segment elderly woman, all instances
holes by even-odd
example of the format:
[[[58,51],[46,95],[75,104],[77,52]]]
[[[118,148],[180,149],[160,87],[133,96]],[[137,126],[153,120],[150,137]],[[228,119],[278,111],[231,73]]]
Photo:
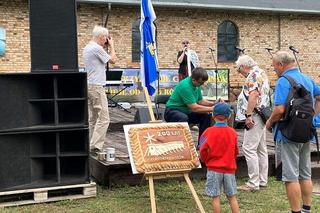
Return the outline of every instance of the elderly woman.
[[[245,185],[239,187],[239,189],[250,191],[258,190],[262,187],[267,186],[268,170],[268,157],[266,141],[266,130],[264,122],[254,109],[269,105],[269,82],[266,73],[258,67],[257,63],[248,55],[241,55],[236,62],[237,70],[242,76],[246,78],[242,91],[239,96],[238,100],[236,120],[241,120],[245,119],[246,130],[244,132],[244,137],[242,146],[245,158],[247,163],[249,180]]]

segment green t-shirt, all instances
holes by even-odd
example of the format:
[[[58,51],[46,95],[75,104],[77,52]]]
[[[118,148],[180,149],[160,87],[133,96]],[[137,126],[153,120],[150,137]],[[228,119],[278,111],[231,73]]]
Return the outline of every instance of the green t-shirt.
[[[201,87],[197,87],[193,86],[191,77],[187,77],[177,84],[166,105],[166,107],[171,108],[177,109],[187,114],[188,114],[192,112],[188,107],[187,105],[190,104],[196,103],[203,98],[202,96],[202,92]]]

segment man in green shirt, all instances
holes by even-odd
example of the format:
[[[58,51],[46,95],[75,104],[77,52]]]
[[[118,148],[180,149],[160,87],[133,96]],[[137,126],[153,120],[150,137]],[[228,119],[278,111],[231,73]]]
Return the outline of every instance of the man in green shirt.
[[[184,79],[177,84],[174,90],[167,103],[165,112],[164,117],[167,122],[186,122],[194,124],[199,124],[199,138],[204,131],[204,130],[210,126],[211,118],[210,113],[212,112],[214,103],[204,99],[203,100],[201,87],[208,79],[208,75],[206,70],[200,67],[197,67],[192,71],[192,75]]]

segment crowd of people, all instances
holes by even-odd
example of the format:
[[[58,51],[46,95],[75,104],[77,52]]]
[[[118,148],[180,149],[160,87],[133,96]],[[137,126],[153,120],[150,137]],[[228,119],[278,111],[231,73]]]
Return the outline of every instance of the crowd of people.
[[[320,87],[309,77],[303,74],[295,65],[295,58],[287,51],[278,51],[273,55],[272,64],[274,71],[279,78],[276,83],[274,95],[274,108],[271,116],[266,122],[256,110],[270,105],[270,87],[267,73],[261,69],[253,58],[247,55],[241,55],[235,63],[236,71],[245,78],[242,90],[238,97],[235,119],[245,123],[245,127],[242,146],[248,169],[248,181],[243,185],[237,187],[235,174],[237,167],[236,160],[239,153],[237,132],[227,124],[233,112],[230,105],[222,100],[210,101],[203,98],[201,86],[208,80],[207,71],[200,66],[198,57],[195,51],[190,49],[190,41],[185,39],[182,43],[182,50],[178,52],[177,59],[179,66],[179,82],[175,87],[166,105],[164,117],[167,122],[186,122],[190,124],[197,124],[199,128],[199,137],[197,147],[201,161],[207,166],[207,178],[205,188],[205,194],[212,197],[213,212],[221,212],[220,197],[222,188],[229,201],[232,212],[239,212],[239,207],[236,196],[238,189],[252,192],[260,190],[268,186],[268,155],[266,141],[266,131],[273,131],[276,143],[281,144],[282,180],[285,184],[289,204],[292,212],[311,212],[312,194],[310,143],[294,143],[288,140],[281,134],[281,130],[277,131],[277,125],[284,116],[286,102],[291,86],[287,79],[281,76],[286,75],[291,77],[299,84],[303,85],[313,97],[315,114],[320,113]],[[105,68],[106,63],[115,63],[117,59],[114,47],[114,43],[106,28],[96,26],[92,31],[93,38],[83,50],[83,59],[88,77],[88,91],[90,151],[95,152],[102,149],[108,127],[110,122],[106,95],[103,87],[106,83]]]

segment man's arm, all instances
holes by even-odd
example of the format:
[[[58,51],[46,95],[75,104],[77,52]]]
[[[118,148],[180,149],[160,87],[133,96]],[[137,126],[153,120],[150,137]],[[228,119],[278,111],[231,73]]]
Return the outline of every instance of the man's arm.
[[[181,54],[177,59],[177,61],[180,65],[181,64],[184,58],[186,49],[185,47]]]
[[[188,108],[193,112],[204,113],[209,112],[210,114],[213,110],[213,107],[205,106],[201,105],[197,103],[192,103],[194,104],[187,104]]]
[[[272,131],[272,127],[274,123],[278,122],[283,116],[285,112],[285,105],[277,105],[279,106],[275,106],[273,111],[269,119],[267,120],[266,125],[266,129],[270,131],[270,132]]]
[[[316,96],[315,99],[315,113],[316,115],[320,113],[320,95],[318,96]]]
[[[198,101],[197,104],[201,105],[206,106],[212,107],[215,103],[206,99],[202,99]]]
[[[115,63],[117,60],[117,58],[114,47],[114,41],[112,37],[110,37],[109,39],[108,37],[109,52],[110,58],[108,62],[112,64],[116,64]]]

